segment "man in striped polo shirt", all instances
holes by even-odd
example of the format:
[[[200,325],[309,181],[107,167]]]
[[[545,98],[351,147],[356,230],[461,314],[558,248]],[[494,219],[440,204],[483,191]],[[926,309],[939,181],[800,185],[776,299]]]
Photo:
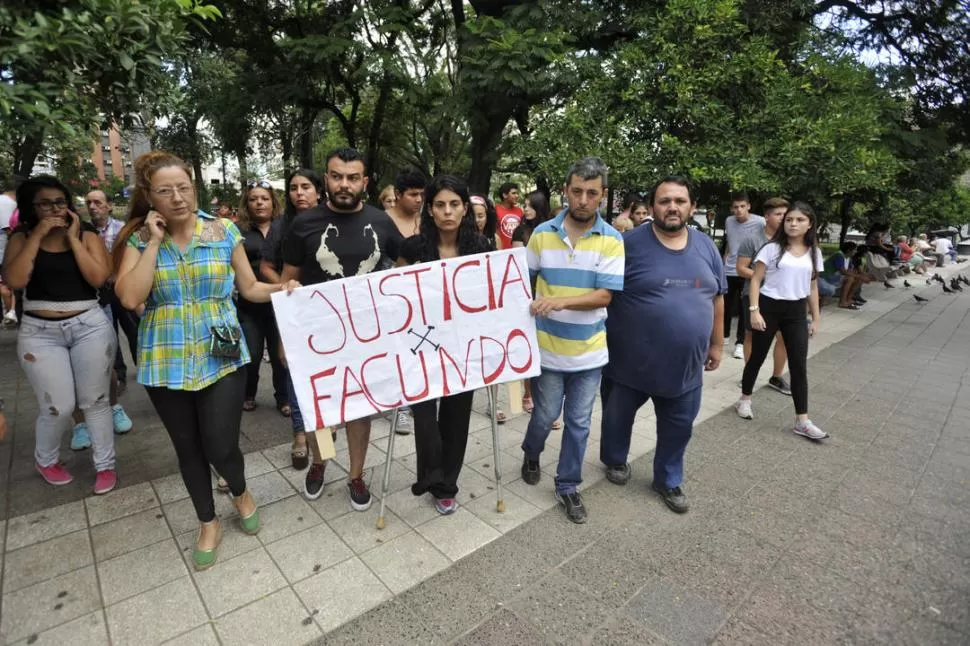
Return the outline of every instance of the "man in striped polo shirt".
[[[522,477],[527,484],[536,485],[540,478],[539,459],[552,424],[563,411],[564,425],[555,485],[557,499],[563,504],[568,518],[575,523],[585,523],[587,513],[577,488],[580,483],[593,406],[599,384],[601,370],[609,359],[605,331],[606,308],[611,301],[613,292],[623,290],[624,249],[622,236],[599,216],[597,207],[605,195],[608,169],[598,157],[587,157],[573,164],[566,178],[564,191],[568,206],[555,218],[536,227],[528,244],[528,263],[535,296],[531,309],[536,318],[542,373],[532,381],[534,408],[522,447],[524,454]]]

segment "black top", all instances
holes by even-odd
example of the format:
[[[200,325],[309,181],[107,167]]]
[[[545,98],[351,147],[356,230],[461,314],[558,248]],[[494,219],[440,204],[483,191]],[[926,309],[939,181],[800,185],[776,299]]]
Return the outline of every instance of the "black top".
[[[437,246],[427,244],[424,236],[420,233],[409,237],[402,242],[400,248],[400,256],[411,264],[440,260],[440,254]],[[494,251],[494,247],[490,246],[487,239],[481,235],[476,235],[469,248],[465,250],[459,249],[459,255],[463,256]]]
[[[34,267],[25,289],[26,298],[30,301],[43,301],[64,302],[94,300],[98,298],[98,290],[89,284],[82,274],[76,261],[73,251],[69,249],[62,252],[49,252],[39,249],[34,263]],[[95,229],[89,224],[82,222],[79,237],[83,237],[84,232],[96,233]]]
[[[331,280],[350,277],[390,268],[397,259],[402,236],[387,213],[369,205],[364,205],[361,211],[350,213],[336,213],[324,204],[300,213],[286,233],[282,249],[282,262],[301,268],[300,282],[306,286]]]
[[[264,280],[259,269],[259,265],[262,258],[262,247],[267,239],[258,228],[253,227],[249,229],[241,232],[243,239],[243,247],[256,279],[260,281]],[[258,304],[245,300],[240,293],[238,300],[239,306],[253,308],[261,305],[266,306],[272,304],[266,303]]]
[[[535,224],[525,220],[523,220],[516,228],[513,232],[511,239],[514,242],[519,242],[526,246],[527,246],[533,232],[535,228]]]
[[[282,260],[280,250],[283,234],[283,216],[273,220],[269,231],[262,243],[260,250],[261,257],[273,266],[277,273],[280,273],[282,269]]]

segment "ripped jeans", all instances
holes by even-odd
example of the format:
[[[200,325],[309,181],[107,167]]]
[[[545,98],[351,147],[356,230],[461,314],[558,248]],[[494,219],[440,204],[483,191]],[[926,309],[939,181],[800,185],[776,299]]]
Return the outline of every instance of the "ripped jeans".
[[[92,439],[92,455],[96,470],[115,469],[113,421],[109,397],[110,374],[114,363],[117,340],[111,325],[100,308],[93,308],[75,316],[62,320],[49,320],[26,315],[22,318],[17,347],[19,361],[37,397],[39,411],[36,423],[35,459],[40,466],[46,467],[58,463],[62,435],[72,427],[72,413],[76,405],[82,411]]]

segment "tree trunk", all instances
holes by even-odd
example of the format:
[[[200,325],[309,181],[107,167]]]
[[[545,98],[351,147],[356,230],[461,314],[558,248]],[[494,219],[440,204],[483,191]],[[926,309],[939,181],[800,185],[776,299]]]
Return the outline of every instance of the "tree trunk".
[[[245,184],[249,177],[249,175],[246,154],[237,152],[236,156],[239,169],[239,184],[240,190],[245,189]]]
[[[385,71],[382,77],[379,94],[375,107],[370,129],[367,138],[367,150],[365,160],[367,173],[371,180],[368,186],[368,193],[373,201],[377,202],[381,190],[378,182],[380,178],[379,157],[383,122],[393,87],[393,81],[390,74]],[[396,39],[392,36],[389,47],[393,48]]]
[[[843,196],[840,207],[840,211],[841,229],[839,237],[839,242],[840,248],[845,241],[851,222],[851,217],[852,199],[848,196]]]
[[[315,109],[309,107],[305,107],[301,109],[299,125],[300,129],[299,140],[299,147],[300,163],[302,167],[308,168],[312,168],[313,162],[313,127],[317,114]]]
[[[472,127],[471,160],[471,169],[469,175],[469,187],[471,192],[485,195],[489,194],[491,174],[498,157],[498,146],[507,123],[511,115],[483,114],[479,117],[485,121],[484,125],[477,127]]]
[[[280,141],[281,145],[284,174],[287,175],[294,169],[293,164],[292,133],[286,125],[282,125],[280,131]]]
[[[13,174],[26,178],[31,176],[36,159],[42,151],[43,147],[44,128],[31,128],[27,130],[22,139],[19,140],[14,150]]]

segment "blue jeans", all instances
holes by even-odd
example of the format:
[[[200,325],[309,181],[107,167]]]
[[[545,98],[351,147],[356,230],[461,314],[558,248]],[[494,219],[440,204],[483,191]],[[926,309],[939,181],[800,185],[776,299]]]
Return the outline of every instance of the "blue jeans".
[[[92,439],[92,458],[97,471],[115,468],[113,420],[109,397],[110,375],[116,352],[116,338],[110,322],[99,308],[94,308],[64,320],[48,320],[27,315],[22,318],[18,339],[18,354],[21,365],[36,395],[40,409],[35,426],[35,459],[40,466],[47,467],[58,463],[62,435],[72,427],[72,414],[76,406],[82,411]]]
[[[819,295],[830,297],[835,296],[842,284],[842,277],[840,276],[835,279],[829,279],[825,277],[819,276],[817,282]]]
[[[550,431],[552,423],[557,420],[562,410],[564,420],[563,434],[555,483],[556,493],[565,494],[574,492],[582,481],[582,467],[588,438],[593,406],[600,378],[601,368],[575,372],[562,372],[543,369],[541,376],[531,379],[534,408],[522,446],[527,460],[538,460]]]
[[[291,408],[291,417],[290,415],[292,429],[294,434],[305,432],[304,422],[290,374],[287,369],[285,375],[286,380],[287,398]]]
[[[653,396],[611,380],[604,379],[602,399],[604,409],[601,430],[601,460],[606,466],[624,465],[628,459],[633,424],[636,413],[649,399],[653,399],[656,417],[657,443],[654,460],[654,485],[660,488],[673,488],[682,485],[684,454],[692,433],[692,427],[700,408],[702,388],[698,387],[679,396],[671,398]]]

